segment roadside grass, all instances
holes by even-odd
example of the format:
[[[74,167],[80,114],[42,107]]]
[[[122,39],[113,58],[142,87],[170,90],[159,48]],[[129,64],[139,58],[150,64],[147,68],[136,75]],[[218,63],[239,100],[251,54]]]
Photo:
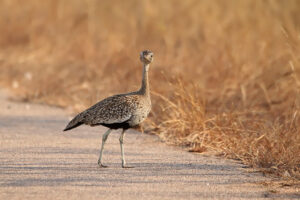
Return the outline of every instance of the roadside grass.
[[[108,95],[138,89],[142,70],[138,59],[139,51],[150,48],[155,54],[155,59],[150,72],[153,106],[153,110],[145,125],[145,131],[156,134],[167,143],[183,146],[194,152],[212,151],[229,158],[238,159],[249,166],[266,173],[299,183],[300,177],[300,134],[299,130],[300,82],[300,33],[299,29],[300,11],[300,2],[295,0],[278,1],[191,1],[146,1],[128,0],[125,4],[122,0],[110,1],[42,1],[28,0],[25,6],[17,0],[0,2],[0,84],[9,88],[24,101],[42,102],[67,108],[75,112],[82,110]]]

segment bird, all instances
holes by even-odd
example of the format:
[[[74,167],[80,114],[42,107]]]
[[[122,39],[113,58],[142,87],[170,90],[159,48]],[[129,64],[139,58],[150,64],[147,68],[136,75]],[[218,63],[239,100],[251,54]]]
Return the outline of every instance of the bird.
[[[122,168],[133,168],[126,165],[124,149],[123,142],[126,130],[133,128],[140,125],[147,117],[151,110],[151,103],[148,73],[150,66],[154,58],[153,52],[149,50],[145,50],[140,53],[140,60],[143,65],[143,69],[141,85],[140,89],[136,91],[127,93],[114,95],[106,98],[100,101],[94,105],[80,113],[71,120],[63,131],[67,131],[75,128],[81,125],[97,126],[101,125],[106,127],[109,129],[102,135],[102,141],[98,163],[99,167],[104,168],[108,166],[102,164],[102,156],[104,148],[105,143],[108,137],[112,130],[122,129],[119,139],[120,144],[122,164]]]

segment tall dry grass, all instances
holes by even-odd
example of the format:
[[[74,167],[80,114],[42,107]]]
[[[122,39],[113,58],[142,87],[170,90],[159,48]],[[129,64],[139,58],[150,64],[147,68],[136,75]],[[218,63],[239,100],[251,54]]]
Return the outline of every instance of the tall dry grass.
[[[239,159],[250,166],[284,177],[299,180],[300,176],[299,89],[300,63],[300,2],[296,0],[272,0],[259,1],[245,0],[217,1],[179,0],[167,1],[149,0],[107,1],[85,0],[44,1],[30,0],[25,2],[18,0],[2,0],[0,4],[0,84],[10,88],[25,100],[40,102],[66,107],[79,111],[108,95],[138,89],[141,71],[138,55],[140,50],[151,49],[156,55],[150,74],[153,102],[153,110],[149,119],[146,123],[146,130],[156,134],[169,143],[187,146],[192,151],[200,152],[213,150],[232,158]]]

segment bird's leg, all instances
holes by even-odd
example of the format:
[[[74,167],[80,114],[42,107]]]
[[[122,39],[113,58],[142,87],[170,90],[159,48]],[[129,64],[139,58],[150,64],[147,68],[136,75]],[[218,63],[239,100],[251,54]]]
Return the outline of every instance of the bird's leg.
[[[130,167],[126,166],[126,163],[124,153],[123,140],[125,133],[125,129],[123,129],[119,139],[120,143],[121,152],[122,162],[122,168],[132,168],[134,167]]]
[[[109,134],[110,134],[111,130],[112,129],[108,129],[104,134],[102,137],[102,143],[101,147],[100,154],[98,161],[98,165],[101,167],[108,167],[104,165],[103,165],[101,161],[102,160],[102,156],[104,148],[104,146]]]
[[[144,133],[144,129],[142,125],[140,126],[141,132],[143,135]]]

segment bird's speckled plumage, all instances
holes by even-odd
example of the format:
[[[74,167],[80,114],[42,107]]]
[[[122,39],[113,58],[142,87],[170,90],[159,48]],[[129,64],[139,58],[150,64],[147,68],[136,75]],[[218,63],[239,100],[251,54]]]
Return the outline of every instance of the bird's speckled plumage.
[[[149,113],[151,109],[150,91],[149,87],[148,76],[149,65],[153,60],[153,54],[150,50],[146,50],[140,53],[140,59],[143,64],[143,77],[141,87],[138,91],[125,94],[120,94],[116,95],[106,98],[92,106],[86,110],[80,113],[71,120],[68,124],[64,130],[65,131],[75,128],[83,124],[94,126],[101,125],[105,126],[109,128],[107,132],[103,135],[101,148],[98,163],[100,167],[105,167],[101,162],[102,154],[104,147],[105,142],[112,129],[117,129],[122,128],[123,130],[120,137],[120,142],[122,157],[122,167],[125,167],[125,163],[123,145],[123,138],[124,134],[127,129],[138,125],[145,120]]]
[[[133,127],[137,125],[143,121],[148,115],[151,109],[151,100],[143,95],[137,92],[134,93],[122,94],[112,96],[105,99],[101,101],[84,111],[79,114],[73,119],[70,122],[66,128],[68,130],[73,127],[77,127],[79,125],[84,124],[92,126],[103,125],[109,127],[109,125],[126,123],[124,126],[127,124],[128,128]],[[121,128],[120,126],[115,128]]]

